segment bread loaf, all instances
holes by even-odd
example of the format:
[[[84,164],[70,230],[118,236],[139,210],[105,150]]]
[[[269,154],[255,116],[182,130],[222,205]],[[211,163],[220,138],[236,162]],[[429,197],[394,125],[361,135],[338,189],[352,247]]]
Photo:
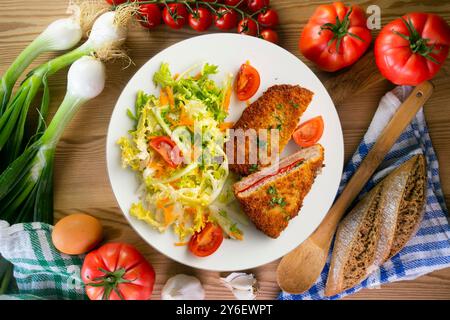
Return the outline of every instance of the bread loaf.
[[[426,163],[423,155],[416,155],[395,170],[379,183],[365,196],[361,200],[342,221],[338,227],[325,291],[325,295],[331,296],[350,288],[362,281],[388,259],[400,251],[416,231],[422,218],[426,194]]]

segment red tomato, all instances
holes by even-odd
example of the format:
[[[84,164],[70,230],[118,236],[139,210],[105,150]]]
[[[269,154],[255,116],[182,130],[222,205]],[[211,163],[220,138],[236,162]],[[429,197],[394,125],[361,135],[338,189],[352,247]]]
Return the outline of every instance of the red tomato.
[[[311,119],[305,122],[298,127],[294,132],[292,137],[297,144],[302,147],[308,147],[314,145],[318,141],[319,141],[323,133],[324,129],[324,124],[323,119],[320,115],[316,117]]]
[[[257,91],[260,85],[260,76],[257,70],[249,64],[245,63],[246,64],[242,64],[238,73],[235,83],[235,88],[239,101],[245,101],[251,98]]]
[[[336,2],[332,4],[319,6],[304,28],[299,41],[299,47],[302,54],[308,59],[314,62],[321,69],[327,71],[335,71],[351,65],[357,61],[364,53],[368,48],[372,39],[370,31],[366,25],[366,17],[364,12],[360,7],[355,5],[350,8],[346,7],[340,2]]]
[[[255,12],[269,6],[270,2],[269,0],[248,0],[247,2],[247,6],[251,12]]]
[[[176,143],[172,141],[169,137],[165,136],[159,136],[151,139],[149,144],[166,162],[170,167],[175,168],[182,163],[183,159],[180,149],[176,145]]]
[[[213,17],[211,13],[208,9],[203,7],[199,7],[198,9],[194,9],[193,11],[194,12],[189,14],[189,24],[191,28],[199,32],[207,30],[211,25],[213,21]]]
[[[238,20],[238,16],[236,11],[231,9],[223,8],[223,7],[218,10],[217,9],[217,14],[215,17],[215,26],[220,29],[224,30],[228,30],[233,28],[237,26]]]
[[[158,5],[156,4],[145,4],[140,6],[139,10],[140,18],[140,24],[147,28],[153,28],[161,24],[161,11]]]
[[[238,33],[252,36],[256,36],[258,32],[258,27],[256,23],[256,22],[251,19],[247,18],[245,18],[241,20],[238,25]]]
[[[179,29],[183,27],[186,23],[188,20],[188,12],[185,5],[180,3],[172,3],[165,6],[165,7],[163,11],[163,19],[165,23],[166,24],[170,27],[174,29]]]
[[[277,32],[271,29],[263,29],[260,34],[263,39],[270,42],[274,43],[278,43],[278,39],[279,39]]]
[[[119,5],[124,3],[128,1],[126,0],[106,0],[106,2],[112,5]]]
[[[245,2],[247,1],[243,0],[224,0],[224,4],[231,6],[235,6],[239,4],[240,4],[239,7],[241,8],[245,6]]]
[[[278,15],[276,11],[272,9],[268,9],[268,10],[262,12],[258,14],[258,19],[257,19],[260,25],[264,27],[272,28],[279,24],[279,20]]]
[[[449,53],[450,37],[450,27],[442,18],[434,14],[422,13],[411,13],[391,22],[384,27],[376,40],[374,49],[377,66],[384,77],[396,84],[409,85],[415,86],[424,81],[433,78],[445,61]]]
[[[155,275],[154,269],[134,247],[128,244],[122,243],[108,243],[91,252],[86,256],[82,266],[81,275],[83,281],[86,286],[86,293],[91,300],[149,300],[153,290]]]
[[[205,227],[201,231],[194,234],[191,238],[188,245],[189,250],[195,255],[199,257],[205,257],[210,255],[216,251],[222,243],[223,239],[223,233],[221,228],[211,223],[207,223]]]

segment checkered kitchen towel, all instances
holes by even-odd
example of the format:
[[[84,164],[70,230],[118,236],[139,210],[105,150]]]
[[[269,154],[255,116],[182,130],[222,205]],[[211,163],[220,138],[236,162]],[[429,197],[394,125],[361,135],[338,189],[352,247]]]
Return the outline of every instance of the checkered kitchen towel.
[[[72,256],[60,253],[53,245],[51,239],[51,232],[53,227],[44,223],[22,223],[9,226],[6,221],[0,221],[0,254],[14,265],[14,277],[19,291],[6,295],[0,296],[0,300],[7,299],[87,299],[84,292],[84,286],[80,277],[80,270],[82,263],[82,256]]]
[[[440,183],[437,157],[434,151],[425,121],[423,110],[420,110],[410,125],[406,128],[384,160],[378,171],[367,184],[361,193],[360,198],[364,194],[397,167],[416,154],[424,154],[427,161],[427,170],[428,182],[426,211],[418,233],[412,238],[401,252],[382,265],[379,269],[360,284],[338,295],[327,298],[323,295],[331,256],[330,252],[327,263],[318,281],[306,292],[300,295],[290,295],[283,292],[279,295],[279,299],[288,300],[317,299],[338,299],[358,291],[364,288],[376,288],[380,285],[385,283],[403,280],[411,280],[430,272],[450,266],[450,228],[448,218],[448,213]],[[411,92],[412,87],[399,86],[384,96],[380,102],[379,106],[370,126],[357,150],[345,168],[339,190],[340,193],[371,148],[379,135],[399,106]]]

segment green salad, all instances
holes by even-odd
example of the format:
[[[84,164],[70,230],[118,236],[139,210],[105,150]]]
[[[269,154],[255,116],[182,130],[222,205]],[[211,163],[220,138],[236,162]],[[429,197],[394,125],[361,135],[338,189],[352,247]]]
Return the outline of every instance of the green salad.
[[[209,77],[218,72],[218,67],[207,63],[200,67],[195,66],[178,75],[172,74],[167,63],[163,63],[153,77],[153,82],[160,90],[159,97],[138,90],[134,110],[128,110],[128,114],[135,122],[134,128],[127,135],[120,138],[117,142],[121,149],[122,166],[136,171],[142,185],[140,189],[141,198],[139,202],[133,204],[129,213],[162,232],[172,227],[181,241],[199,231],[209,222],[213,222],[221,227],[224,233],[233,239],[242,239],[242,233],[223,207],[232,200],[232,196],[228,162],[223,146],[228,139],[227,130],[231,125],[223,121],[227,118],[232,88],[232,75],[226,76],[221,87]]]

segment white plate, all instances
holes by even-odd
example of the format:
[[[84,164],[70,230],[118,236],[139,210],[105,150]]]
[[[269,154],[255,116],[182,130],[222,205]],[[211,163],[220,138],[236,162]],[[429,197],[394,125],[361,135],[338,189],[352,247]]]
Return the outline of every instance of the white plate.
[[[157,250],[176,261],[196,268],[219,271],[232,271],[253,268],[273,261],[288,253],[306,239],[320,223],[331,206],[336,194],[341,176],[343,164],[343,138],[339,119],[333,103],[324,86],[309,68],[292,54],[280,47],[258,38],[224,33],[199,36],[178,43],[160,52],[140,68],[126,86],[119,98],[113,112],[108,131],[107,142],[107,163],[109,176],[113,191],[121,209],[131,225],[141,237]],[[207,258],[197,258],[190,254],[186,247],[177,247],[173,245],[178,240],[170,229],[162,235],[143,222],[129,215],[131,204],[138,201],[138,180],[134,172],[128,169],[122,169],[120,163],[120,151],[115,142],[132,128],[132,122],[126,115],[127,108],[134,106],[136,92],[141,89],[148,93],[159,94],[151,81],[153,74],[159,69],[161,62],[168,62],[173,74],[181,72],[193,65],[206,62],[219,66],[220,72],[216,79],[224,79],[225,74],[231,72],[235,75],[241,64],[248,60],[259,71],[261,78],[261,85],[255,97],[259,97],[267,88],[275,84],[298,84],[315,92],[312,103],[302,117],[301,122],[321,114],[325,123],[325,130],[320,142],[325,147],[325,166],[321,174],[317,178],[311,190],[305,199],[299,216],[293,219],[278,239],[271,239],[258,230],[251,224],[247,227],[243,227],[244,241],[225,240],[217,252]],[[245,103],[240,103],[233,97],[230,108],[229,121],[236,121],[245,107]],[[299,149],[291,140],[282,155],[290,154]]]

